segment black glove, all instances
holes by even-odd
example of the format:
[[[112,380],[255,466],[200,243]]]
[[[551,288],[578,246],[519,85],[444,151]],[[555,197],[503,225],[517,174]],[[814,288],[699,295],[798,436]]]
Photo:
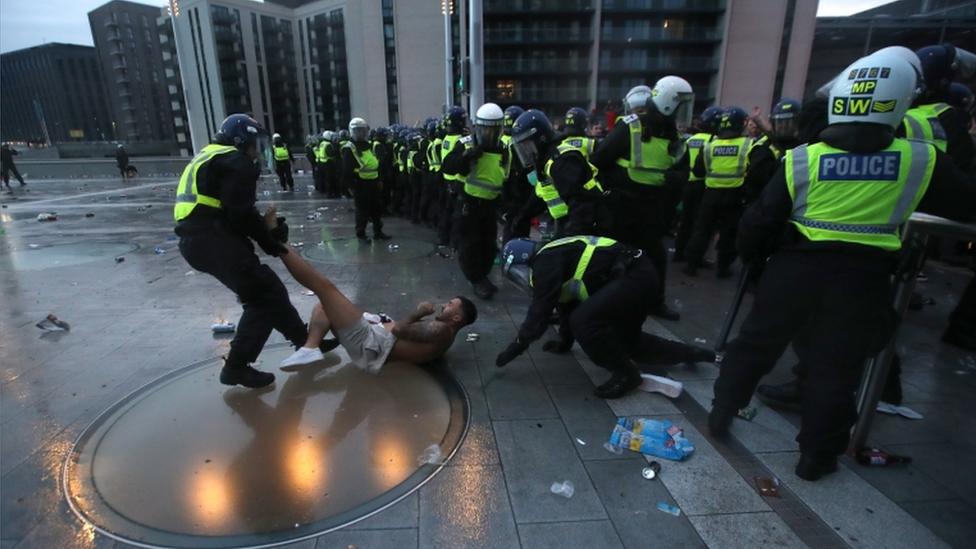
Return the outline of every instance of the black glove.
[[[569,352],[574,343],[572,340],[567,341],[561,340],[551,340],[544,343],[542,350],[545,352],[549,352],[557,354],[563,354]]]
[[[257,242],[263,251],[269,255],[276,257],[288,253],[288,250],[282,244],[282,243],[272,238],[263,238],[257,241]]]
[[[496,359],[496,366],[501,368],[522,354],[528,348],[528,344],[519,337],[509,345],[507,349],[500,353]]]
[[[288,241],[289,228],[285,222],[286,217],[278,216],[277,219],[277,226],[273,229],[270,230],[271,235],[278,241],[284,243]]]
[[[473,146],[473,147],[466,149],[462,155],[462,158],[469,160],[474,160],[480,158],[483,154],[483,150],[481,146]]]

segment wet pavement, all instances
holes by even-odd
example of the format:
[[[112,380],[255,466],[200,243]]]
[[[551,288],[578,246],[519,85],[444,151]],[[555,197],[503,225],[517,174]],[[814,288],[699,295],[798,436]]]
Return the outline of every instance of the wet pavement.
[[[755,400],[756,419],[735,421],[730,444],[711,440],[704,425],[717,368],[709,364],[675,366],[666,370],[686,391],[674,401],[656,393],[635,393],[613,402],[597,399],[591,389],[608,377],[576,348],[568,357],[543,353],[538,343],[504,369],[494,368],[494,357],[511,342],[529,299],[496,271],[491,277],[502,289],[492,302],[479,302],[478,341],[457,341],[444,362],[467,394],[471,425],[458,450],[444,466],[418,466],[418,453],[458,424],[444,383],[407,364],[372,379],[348,368],[341,351],[306,373],[281,373],[276,364],[289,352],[278,333],[272,336],[259,368],[276,372],[279,380],[269,392],[223,387],[214,379],[230,339],[210,332],[211,323],[237,320],[240,309],[233,295],[208,275],[193,272],[177,251],[171,215],[175,179],[42,180],[0,196],[0,540],[0,548],[207,546],[215,536],[234,537],[235,546],[279,544],[298,548],[505,547],[976,547],[975,419],[967,406],[976,388],[976,356],[937,341],[972,271],[932,262],[924,268],[930,280],[917,287],[935,303],[910,313],[902,332],[905,405],[926,416],[918,421],[878,413],[870,442],[915,460],[909,466],[863,467],[844,457],[839,472],[813,484],[795,478],[797,414],[776,411]],[[404,315],[420,300],[440,301],[471,292],[455,261],[438,256],[431,231],[391,217],[383,230],[395,239],[363,246],[354,239],[352,201],[319,199],[308,192],[309,177],[297,177],[298,193],[279,193],[268,180],[259,190],[260,204],[276,202],[304,256],[364,310]],[[646,321],[646,331],[712,346],[736,282],[715,279],[706,271],[691,279],[672,268],[668,278],[668,302],[683,314],[679,322]],[[641,477],[649,459],[630,451],[617,455],[602,448],[618,417],[654,417],[679,424],[696,449],[684,462],[664,461],[657,481]],[[264,258],[285,282],[299,311],[307,315],[314,302],[274,258]],[[147,530],[135,532],[87,498],[96,483],[110,507]],[[51,313],[70,324],[70,332],[46,332],[34,325]],[[759,495],[755,477],[777,479],[780,498]],[[793,357],[786,355],[766,381],[786,382]],[[549,492],[551,484],[570,480],[576,489],[569,500]],[[336,530],[333,517],[372,516]],[[658,510],[659,501],[681,510],[677,516]],[[37,221],[39,214],[56,214],[57,220]],[[244,416],[262,410],[255,424]]]

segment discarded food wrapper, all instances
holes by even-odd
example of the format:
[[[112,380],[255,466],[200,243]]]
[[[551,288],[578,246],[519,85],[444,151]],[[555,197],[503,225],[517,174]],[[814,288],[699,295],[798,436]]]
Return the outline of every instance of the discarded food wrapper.
[[[440,465],[447,462],[443,458],[439,444],[432,444],[424,450],[423,454],[418,457],[418,465],[427,465],[425,464]]]
[[[765,477],[758,477],[753,477],[754,484],[760,496],[768,497],[781,498],[781,495],[778,490],[776,479]]]
[[[647,418],[619,418],[609,440],[609,444],[626,449],[677,461],[682,460],[693,452],[695,448],[691,442],[683,436],[683,429],[666,420],[661,421]]]
[[[563,482],[554,482],[551,486],[550,491],[554,494],[559,495],[568,499],[572,497],[575,491],[574,486],[572,482],[567,480]]]
[[[755,417],[757,413],[756,408],[749,406],[741,409],[737,412],[738,417],[740,417],[748,421],[752,421]]]
[[[681,512],[680,508],[670,505],[663,501],[659,501],[657,505],[658,509],[664,512],[671,514],[675,516],[680,516]]]
[[[211,328],[213,333],[229,333],[234,332],[236,328],[234,323],[214,323]]]
[[[706,343],[706,339],[702,338],[695,338],[695,343],[702,343],[702,344]]]
[[[57,213],[42,213],[37,216],[37,221],[57,221]]]
[[[480,334],[471,332],[473,333],[467,333],[465,341],[468,342],[474,342],[479,340]]]
[[[677,398],[681,393],[683,389],[682,383],[674,380],[659,376],[648,374],[641,374],[643,381],[639,388],[644,391],[661,393],[670,398]]]
[[[604,443],[603,447],[610,452],[619,455],[623,453],[623,449],[615,445],[608,441]]]
[[[924,416],[913,410],[907,407],[901,406],[897,406],[893,404],[882,401],[879,401],[876,410],[880,412],[895,415],[900,415],[909,419],[923,419]]]
[[[314,296],[315,294],[313,291],[309,290],[304,290],[300,293],[303,295],[308,296]]]
[[[121,263],[125,261],[125,258],[123,257],[117,257],[116,256],[115,261],[116,264]]]
[[[161,248],[157,247],[154,251],[157,255],[165,254],[165,250],[164,250]]]
[[[65,322],[60,320],[53,314],[49,314],[46,318],[36,324],[37,327],[46,331],[68,331],[71,327]]]

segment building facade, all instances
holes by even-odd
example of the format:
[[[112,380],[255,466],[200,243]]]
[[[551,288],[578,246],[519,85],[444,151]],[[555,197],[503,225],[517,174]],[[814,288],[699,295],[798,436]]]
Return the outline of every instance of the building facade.
[[[89,24],[101,67],[108,99],[115,125],[111,139],[124,142],[175,141],[174,119],[171,115],[163,64],[162,49],[157,22],[161,8],[120,0],[114,0],[88,13]]]
[[[3,141],[42,143],[82,142],[112,140],[114,134],[99,63],[95,48],[86,46],[52,43],[0,55],[0,80],[3,84],[0,99],[0,115]]]

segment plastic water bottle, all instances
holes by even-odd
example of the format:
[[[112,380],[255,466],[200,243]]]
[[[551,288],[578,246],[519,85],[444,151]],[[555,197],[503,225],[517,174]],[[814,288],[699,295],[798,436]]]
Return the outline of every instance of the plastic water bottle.
[[[211,328],[213,333],[231,333],[235,331],[235,325],[232,323],[214,323]]]
[[[568,499],[574,495],[574,486],[572,482],[568,480],[562,482],[554,482],[551,487],[551,492],[555,494],[559,495]]]

